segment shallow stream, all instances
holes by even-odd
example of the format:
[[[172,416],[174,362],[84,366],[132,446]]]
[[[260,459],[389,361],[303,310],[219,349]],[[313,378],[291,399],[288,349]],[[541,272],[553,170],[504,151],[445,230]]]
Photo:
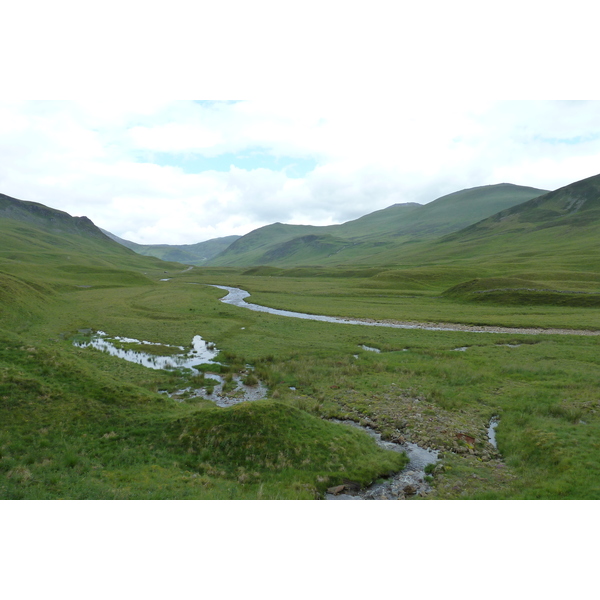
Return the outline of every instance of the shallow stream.
[[[190,369],[195,376],[201,373],[195,366],[203,364],[219,364],[214,360],[220,351],[213,344],[205,341],[198,335],[192,339],[192,349],[187,353],[182,346],[172,346],[124,337],[109,337],[105,332],[99,331],[88,340],[84,341],[79,340],[75,341],[74,345],[82,348],[91,347],[102,351],[119,358],[153,369],[162,369],[171,370],[179,368]],[[242,376],[233,374],[233,380],[236,385],[235,389],[224,393],[225,379],[218,374],[210,373],[205,373],[204,378],[213,381],[213,385],[201,387],[188,387],[171,393],[164,391],[160,391],[173,399],[182,402],[188,399],[201,397],[212,401],[218,406],[225,407],[244,402],[258,400],[267,396],[267,388],[261,384],[250,386],[244,385]],[[125,344],[140,346],[159,346],[174,352],[167,355],[158,355],[140,350],[126,349],[119,347]],[[208,393],[207,387],[213,391]]]
[[[329,490],[325,497],[326,500],[358,500],[403,499],[407,497],[424,495],[432,489],[426,479],[425,467],[430,464],[435,464],[438,459],[438,452],[430,449],[425,449],[411,443],[401,444],[383,440],[380,434],[368,426],[364,426],[350,420],[341,421],[336,419],[331,419],[332,422],[348,425],[362,430],[372,437],[380,448],[408,454],[409,464],[400,472],[382,482],[373,484],[366,489],[356,490],[347,485],[337,486]]]
[[[227,291],[227,295],[221,299],[222,302],[255,311],[288,317],[324,322],[404,329],[413,329],[437,331],[455,331],[479,333],[494,333],[531,335],[546,334],[600,336],[600,331],[588,330],[525,328],[494,326],[476,326],[453,323],[426,323],[388,320],[378,321],[370,319],[354,319],[310,314],[271,308],[264,306],[246,302],[245,299],[251,294],[239,288],[217,285],[211,285],[215,287]]]

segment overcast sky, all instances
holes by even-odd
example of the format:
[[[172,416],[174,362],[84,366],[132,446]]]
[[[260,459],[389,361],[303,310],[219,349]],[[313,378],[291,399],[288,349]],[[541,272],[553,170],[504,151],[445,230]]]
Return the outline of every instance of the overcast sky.
[[[344,222],[399,202],[427,202],[460,189],[503,182],[553,189],[600,172],[600,101],[543,101],[538,98],[596,98],[596,15],[584,1],[572,0],[568,7],[528,0],[506,0],[500,4],[466,0],[413,3],[372,0],[366,5],[325,0],[282,3],[273,1],[198,3],[182,0],[152,4],[129,0],[107,0],[100,5],[61,0],[49,4],[24,0],[5,7],[0,49],[4,58],[1,86],[15,98],[56,98],[52,100],[0,100],[0,193],[90,217],[98,226],[138,243],[193,243],[231,234],[240,235],[272,222],[324,225]],[[496,101],[489,98],[531,98],[539,100]],[[201,99],[169,102],[165,97]]]
[[[244,233],[273,222],[322,225],[344,222],[395,203],[412,202],[425,203],[460,189],[503,182],[553,189],[600,172],[600,102],[532,101],[481,102],[349,100],[345,103],[318,101],[95,101],[91,102],[37,101],[3,102],[0,106],[0,192],[17,198],[39,202],[77,216],[86,215],[98,225],[124,238],[141,243],[194,243],[221,236]]]

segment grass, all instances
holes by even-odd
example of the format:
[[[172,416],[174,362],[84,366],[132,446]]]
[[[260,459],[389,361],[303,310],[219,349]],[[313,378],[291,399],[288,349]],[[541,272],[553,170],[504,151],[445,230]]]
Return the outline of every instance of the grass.
[[[532,269],[530,257],[511,269],[493,261],[445,264],[335,268],[253,269],[193,268],[165,263],[112,249],[75,248],[73,240],[40,235],[35,251],[25,243],[32,227],[24,224],[0,255],[0,497],[14,499],[317,498],[330,486],[349,480],[365,484],[404,466],[403,455],[381,451],[366,434],[328,421],[330,417],[347,418],[373,426],[387,438],[409,441],[441,450],[442,463],[431,472],[434,498],[598,498],[600,457],[597,338],[568,335],[524,335],[389,329],[298,320],[253,312],[218,302],[224,291],[203,284],[237,285],[253,293],[250,301],[290,310],[350,317],[515,326],[600,329],[600,311],[594,303],[582,307],[559,301],[569,296],[591,299],[600,289],[600,275],[591,259],[584,268],[543,260]],[[222,409],[206,399],[188,398],[179,403],[158,392],[212,384],[188,371],[154,371],[71,343],[79,329],[103,330],[109,334],[188,348],[195,334],[217,345],[224,378],[246,371],[249,386],[259,380],[269,387],[269,399]],[[494,414],[499,417],[497,452],[487,442],[487,425]],[[474,301],[475,292],[502,289],[504,295]],[[556,291],[519,296],[519,287]]]

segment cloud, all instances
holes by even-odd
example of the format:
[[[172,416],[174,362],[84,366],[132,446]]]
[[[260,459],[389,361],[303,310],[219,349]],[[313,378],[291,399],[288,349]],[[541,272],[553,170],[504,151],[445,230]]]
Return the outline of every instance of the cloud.
[[[399,202],[428,202],[459,189],[502,182],[552,189],[597,173],[600,155],[600,102],[508,102],[386,99],[329,99],[216,102],[166,101],[96,102],[4,102],[0,104],[0,192],[26,200],[37,201],[73,214],[88,216],[100,226],[120,236],[141,243],[193,243],[220,236],[243,233],[273,222],[320,224],[340,223]]]

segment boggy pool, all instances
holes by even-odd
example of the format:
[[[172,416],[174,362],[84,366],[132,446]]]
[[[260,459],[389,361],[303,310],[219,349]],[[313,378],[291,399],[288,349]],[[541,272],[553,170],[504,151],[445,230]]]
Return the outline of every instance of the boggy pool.
[[[172,370],[180,368],[190,369],[196,376],[200,371],[194,367],[204,364],[220,364],[215,360],[219,351],[212,343],[204,341],[200,335],[193,336],[191,350],[187,352],[180,346],[174,346],[119,336],[109,337],[107,333],[99,331],[88,340],[75,340],[74,345],[82,348],[91,347],[119,358],[148,368]],[[226,407],[241,403],[266,398],[267,388],[260,383],[250,386],[244,384],[241,375],[233,375],[235,389],[224,393],[225,379],[216,373],[205,373],[205,379],[212,380],[212,384],[201,387],[189,387],[172,392],[160,391],[177,401],[201,397],[214,402],[217,406]],[[169,351],[165,356],[141,350],[145,346],[151,346]],[[123,348],[127,345],[135,345],[136,349]]]

